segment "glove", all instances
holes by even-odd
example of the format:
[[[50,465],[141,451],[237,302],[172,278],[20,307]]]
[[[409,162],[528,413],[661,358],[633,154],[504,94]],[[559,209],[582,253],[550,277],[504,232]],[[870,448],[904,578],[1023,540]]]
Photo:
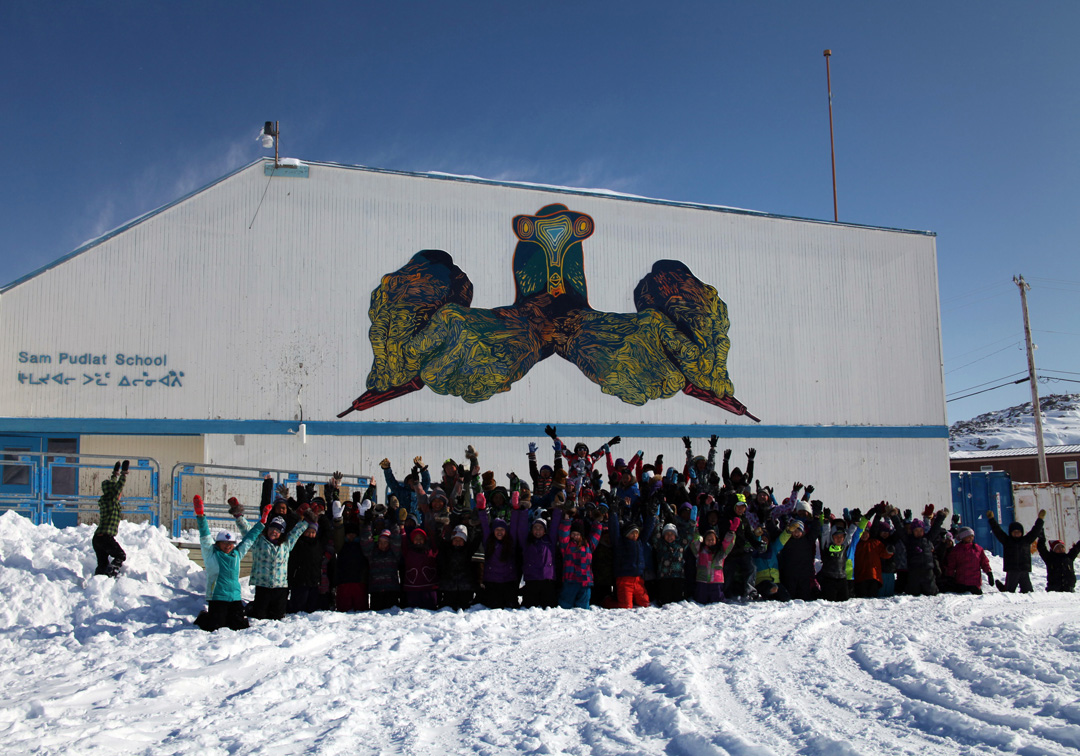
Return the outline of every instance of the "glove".
[[[193,501],[193,506],[195,515],[200,517],[205,515],[205,510],[203,501],[201,496],[195,495]]]
[[[635,455],[637,457],[642,460],[644,456],[644,451],[642,450],[638,450]]]
[[[130,463],[129,460],[123,460],[121,467],[121,474],[126,475],[128,472]]]
[[[423,468],[422,457],[418,455],[413,458],[413,464],[419,468]]]
[[[1040,520],[1044,520],[1046,516],[1047,512],[1045,509],[1043,509],[1039,511],[1038,515],[1038,519]]]
[[[723,460],[725,461],[729,461],[731,456],[731,449],[725,449],[723,453]]]
[[[934,513],[935,508],[933,504],[928,504],[924,509],[922,513],[924,519],[928,519],[932,517]]]
[[[235,497],[231,497],[228,499],[229,509],[229,514],[235,518],[243,516],[244,510],[238,499]]]
[[[538,448],[537,444],[534,442],[530,442],[528,445],[528,454],[534,454],[537,452]]]
[[[906,509],[905,511],[904,509],[903,516],[905,521],[910,521],[912,517],[912,512],[910,509]]]
[[[691,507],[691,512],[690,521],[696,523],[698,518],[698,507],[695,505]]]
[[[718,442],[718,437],[716,434],[712,434],[709,440],[710,448],[715,448]]]
[[[862,518],[862,514],[861,510],[856,508],[850,511],[850,517],[852,522],[859,522]]]
[[[547,425],[544,430],[545,434],[554,439],[557,437],[557,431],[555,426]]]
[[[360,504],[363,499],[364,494],[361,491],[357,490],[352,492],[351,499],[353,503]]]
[[[272,509],[272,505],[268,505],[263,508],[260,519],[260,522],[264,525],[266,524],[269,518],[269,515]]]
[[[388,469],[392,466],[388,458],[383,458],[379,464],[382,469]]]
[[[748,460],[754,460],[756,456],[756,449],[754,448],[750,448],[747,453],[747,456]]]
[[[482,511],[486,509],[486,496],[482,493],[480,493],[475,496],[476,502],[476,509]]]
[[[689,436],[684,436],[683,435],[682,440],[686,449],[689,450],[691,449],[691,441]]]
[[[815,486],[811,485],[807,485],[805,488],[805,492],[807,496],[811,495],[815,489]]]
[[[620,443],[622,439],[620,436],[616,436],[612,438],[607,442],[607,446],[614,446]]]
[[[310,502],[314,500],[315,496],[315,483],[309,483],[304,486],[306,497],[306,501]]]
[[[517,491],[513,491],[510,498],[510,502],[513,509],[516,510],[520,508],[520,493]]]
[[[991,510],[987,510],[986,512],[986,516],[988,520],[994,520],[994,516]]]
[[[741,524],[741,518],[736,516],[731,519],[729,526],[729,530],[732,532],[736,532]]]
[[[830,509],[826,507],[823,511],[824,516],[827,521],[831,521],[832,517],[832,513]]]
[[[334,520],[341,520],[343,513],[343,504],[339,501],[336,500],[332,502],[331,508],[332,512],[332,516]]]
[[[989,585],[993,586],[995,583],[992,571],[990,572],[985,573],[987,577]]]
[[[819,500],[812,500],[811,505],[812,513],[815,518],[820,516],[823,512],[823,503]]]
[[[119,474],[121,466],[121,462],[117,461],[114,466],[112,474],[113,476],[117,476]]]
[[[278,484],[275,488],[275,493],[285,499],[289,499],[289,490],[287,484]]]

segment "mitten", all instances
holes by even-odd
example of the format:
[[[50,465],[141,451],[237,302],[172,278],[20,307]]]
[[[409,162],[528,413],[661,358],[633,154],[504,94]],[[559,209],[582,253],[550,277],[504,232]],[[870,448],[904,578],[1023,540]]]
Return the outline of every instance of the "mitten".
[[[201,496],[196,495],[193,500],[193,504],[194,512],[197,516],[204,516],[205,512],[204,504]]]
[[[924,519],[928,519],[932,517],[934,513],[935,508],[933,504],[928,504],[924,509],[922,513]]]
[[[267,522],[273,506],[268,505],[263,508],[260,519],[260,521],[264,526]]]
[[[733,532],[737,531],[741,524],[741,518],[736,516],[731,519],[729,526],[729,531]]]
[[[486,510],[486,496],[482,493],[480,493],[475,496],[477,510]]]
[[[332,511],[332,516],[334,520],[341,520],[343,513],[343,506],[340,501],[334,500],[331,505]]]
[[[514,490],[511,494],[510,501],[512,508],[516,510],[520,508],[520,495],[519,491]]]
[[[711,448],[715,448],[718,442],[718,435],[714,434],[710,436],[709,444]]]
[[[121,467],[121,474],[126,475],[128,472],[130,463],[129,460],[123,460]]]
[[[379,464],[382,469],[388,469],[392,466],[388,458],[383,458]]]
[[[723,453],[723,457],[724,461],[729,461],[732,453],[731,449],[725,449]]]
[[[243,507],[236,497],[230,497],[228,500],[230,515],[236,518],[242,517],[244,513]]]
[[[117,476],[120,472],[121,462],[117,461],[114,466],[112,474],[113,476]]]

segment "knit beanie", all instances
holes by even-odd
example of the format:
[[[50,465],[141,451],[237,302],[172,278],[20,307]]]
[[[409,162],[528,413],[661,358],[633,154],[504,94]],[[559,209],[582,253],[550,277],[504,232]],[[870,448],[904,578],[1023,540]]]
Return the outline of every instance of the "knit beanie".
[[[492,491],[496,486],[494,471],[487,471],[482,474],[482,487],[484,491]]]

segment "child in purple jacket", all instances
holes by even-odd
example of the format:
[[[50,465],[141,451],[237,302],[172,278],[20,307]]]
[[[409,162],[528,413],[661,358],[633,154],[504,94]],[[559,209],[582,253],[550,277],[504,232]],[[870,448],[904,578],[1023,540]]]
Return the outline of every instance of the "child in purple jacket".
[[[520,509],[519,491],[512,491],[510,499],[512,509],[509,525],[504,519],[495,519],[492,523],[490,513],[486,505],[486,497],[482,494],[477,495],[476,500],[482,536],[482,546],[485,554],[483,603],[490,609],[506,609],[519,607],[518,592],[521,576],[518,547],[510,532],[523,520],[527,521],[527,510]]]
[[[557,571],[558,549],[557,535],[563,515],[562,509],[555,507],[552,511],[550,524],[542,518],[536,518],[530,525],[527,516],[511,521],[511,530],[521,552],[524,583],[523,594],[523,607],[528,608],[538,607],[545,608],[554,608],[557,604],[558,596]]]

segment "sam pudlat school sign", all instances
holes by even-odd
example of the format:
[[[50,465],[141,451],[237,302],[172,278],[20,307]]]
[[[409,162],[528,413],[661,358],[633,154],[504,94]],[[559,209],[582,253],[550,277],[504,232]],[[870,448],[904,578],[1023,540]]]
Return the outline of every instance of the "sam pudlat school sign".
[[[168,368],[168,354],[142,355],[117,352],[111,356],[107,353],[70,353],[66,352],[50,353],[19,351],[17,362],[21,365],[35,366],[25,370],[20,367],[18,374],[18,382],[25,385],[82,385],[129,387],[142,387],[161,386],[173,388],[182,386],[184,372]],[[56,366],[56,371],[44,366]],[[111,367],[120,368],[119,370],[104,369]],[[164,374],[154,368],[165,369]],[[137,370],[144,367],[148,370]]]

